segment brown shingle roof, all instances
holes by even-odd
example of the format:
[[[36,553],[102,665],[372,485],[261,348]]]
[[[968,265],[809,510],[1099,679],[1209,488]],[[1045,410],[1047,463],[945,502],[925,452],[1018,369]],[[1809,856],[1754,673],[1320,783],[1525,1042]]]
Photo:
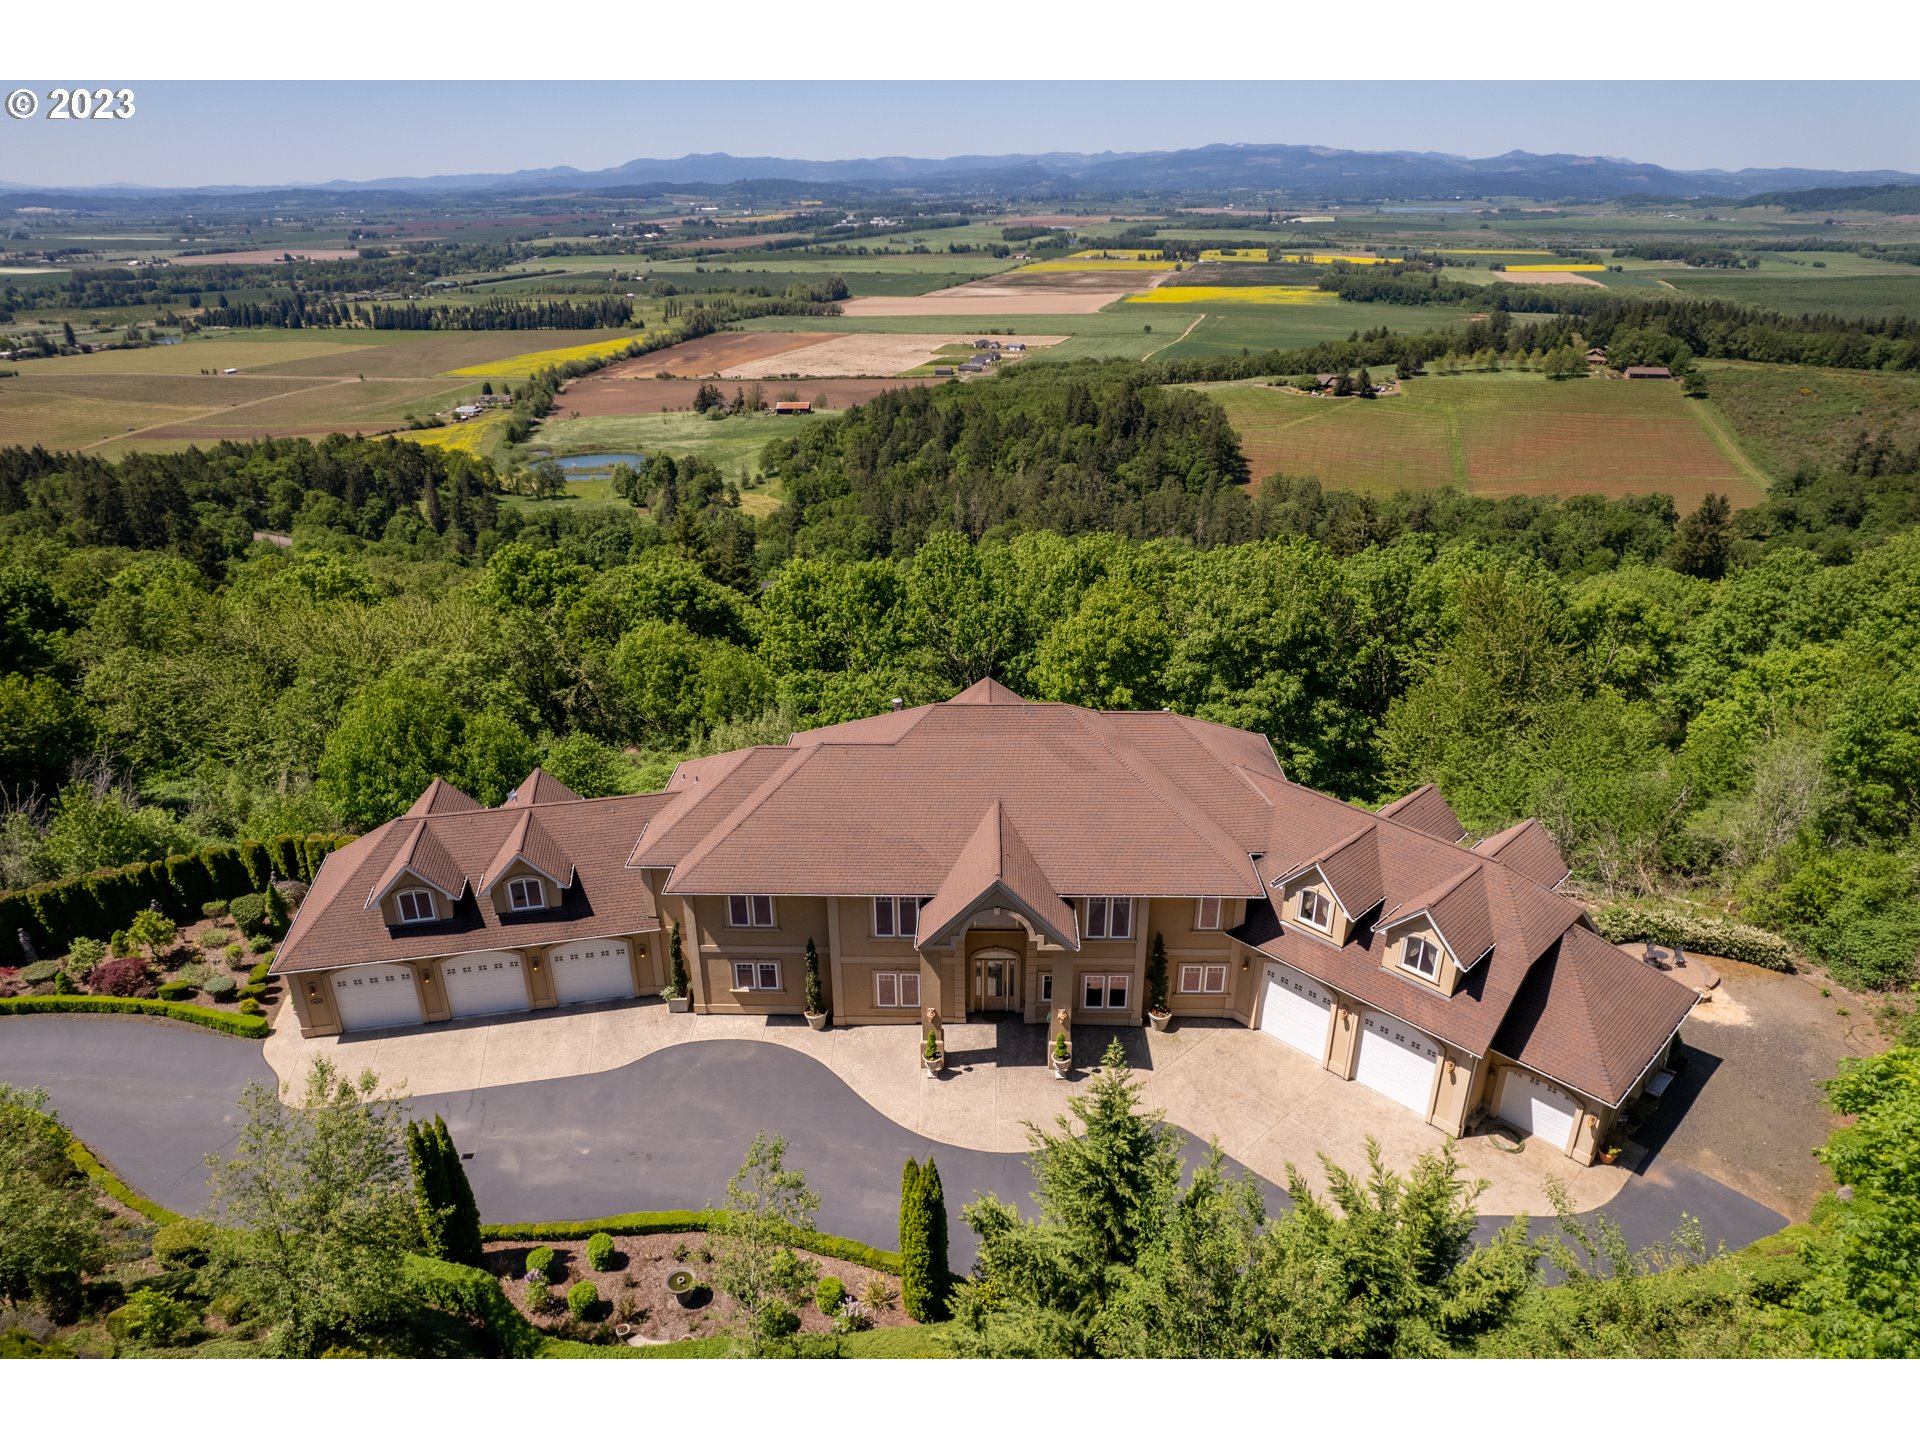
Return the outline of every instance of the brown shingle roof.
[[[997,799],[992,802],[957,857],[945,881],[920,912],[916,943],[924,947],[944,939],[946,930],[1001,895],[1059,945],[1078,950],[1077,912],[1060,896]]]
[[[640,795],[501,809],[452,810],[390,822],[326,857],[272,967],[281,974],[352,965],[554,943],[572,939],[644,933],[659,928],[650,893],[622,864],[634,838],[669,797]],[[381,910],[360,903],[390,873],[403,850],[418,859],[424,849],[443,855],[444,875],[461,892],[448,918],[422,924],[388,926]],[[496,911],[486,890],[473,887],[510,845],[528,848],[571,879],[557,908],[516,914]]]
[[[436,776],[422,794],[405,813],[408,818],[428,815],[481,809],[480,803],[444,780]]]
[[[1410,898],[1382,915],[1381,928],[1390,929],[1415,916],[1425,914],[1462,969],[1470,969],[1486,956],[1494,942],[1484,877],[1480,866],[1469,866],[1420,895]]]
[[[1466,832],[1454,811],[1436,786],[1430,783],[1378,809],[1379,816],[1390,818],[1451,844],[1463,838]]]
[[[1570,868],[1544,826],[1536,819],[1529,819],[1487,838],[1472,847],[1475,853],[1485,855],[1516,870],[1550,889],[1556,889],[1570,875]]]
[[[1622,951],[1585,927],[1575,926],[1532,969],[1493,1040],[1493,1048],[1516,1061],[1610,1106],[1619,1105],[1697,1002],[1699,994]]]
[[[480,889],[489,891],[515,862],[524,862],[564,889],[572,883],[575,872],[574,862],[538,818],[535,809],[530,805],[518,806],[519,817],[508,832],[478,883]]]
[[[518,807],[578,800],[583,798],[539,767],[535,768],[509,795],[501,808]]]
[[[370,888],[364,908],[375,909],[403,876],[417,878],[437,890],[449,900],[457,900],[467,887],[467,877],[432,829],[427,819],[404,816],[393,824],[401,827],[401,841],[392,851],[391,859]]]

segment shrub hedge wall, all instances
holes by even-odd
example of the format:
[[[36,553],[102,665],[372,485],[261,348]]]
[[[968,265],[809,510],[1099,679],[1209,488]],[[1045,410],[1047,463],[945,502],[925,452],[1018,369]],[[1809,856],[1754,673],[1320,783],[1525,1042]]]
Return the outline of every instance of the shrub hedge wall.
[[[114,1013],[151,1015],[178,1020],[248,1039],[264,1039],[271,1031],[265,1017],[245,1015],[184,1003],[121,997],[81,995],[48,995],[44,996],[0,998],[0,1016],[48,1013]]]
[[[1703,955],[1730,958],[1775,971],[1792,971],[1797,953],[1789,942],[1774,933],[1711,913],[1670,905],[1645,906],[1614,902],[1594,909],[1591,915],[1597,932],[1613,943],[1650,942]]]
[[[676,1210],[657,1212],[635,1212],[585,1221],[482,1225],[482,1240],[552,1241],[589,1239],[597,1232],[612,1235],[641,1235],[707,1231],[714,1213],[706,1210]],[[795,1231],[789,1239],[794,1247],[898,1276],[901,1270],[900,1256],[894,1252],[882,1251],[845,1237]]]
[[[0,896],[0,965],[16,965],[25,961],[16,936],[23,929],[41,955],[63,954],[76,936],[103,938],[127,926],[134,916],[151,903],[180,924],[202,918],[205,905],[264,889],[270,874],[310,882],[326,855],[356,837],[342,834],[315,833],[306,835],[284,834],[267,841],[243,841],[49,883]]]

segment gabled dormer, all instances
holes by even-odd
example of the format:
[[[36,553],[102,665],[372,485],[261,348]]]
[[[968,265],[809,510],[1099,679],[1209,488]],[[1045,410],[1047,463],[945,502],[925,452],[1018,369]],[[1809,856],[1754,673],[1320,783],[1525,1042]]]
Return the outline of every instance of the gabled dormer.
[[[1400,976],[1449,996],[1455,993],[1464,979],[1493,952],[1494,936],[1484,877],[1478,865],[1462,869],[1420,895],[1387,911],[1375,929],[1383,943],[1381,966]]]
[[[557,841],[531,808],[524,808],[513,824],[479,882],[479,890],[487,895],[496,914],[503,917],[541,912],[560,906],[566,890],[574,884],[575,866]]]
[[[364,908],[381,910],[388,925],[399,928],[449,919],[467,889],[467,878],[424,818],[403,819],[396,824],[404,828],[395,851],[367,896]]]
[[[1374,826],[1368,823],[1281,876],[1271,887],[1281,923],[1339,947],[1347,943],[1356,923],[1379,905],[1383,897],[1377,835]]]

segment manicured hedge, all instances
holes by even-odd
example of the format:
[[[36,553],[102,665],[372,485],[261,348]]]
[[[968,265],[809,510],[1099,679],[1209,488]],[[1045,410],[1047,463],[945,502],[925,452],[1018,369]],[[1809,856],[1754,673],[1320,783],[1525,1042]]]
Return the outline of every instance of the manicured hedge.
[[[1591,912],[1596,931],[1614,943],[1650,942],[1703,955],[1725,957],[1775,971],[1792,971],[1797,954],[1787,940],[1771,932],[1714,914],[1672,905],[1637,905],[1623,902],[1604,905]]]
[[[179,1225],[185,1218],[149,1199],[125,1183],[81,1141],[62,1125],[49,1121],[50,1126],[60,1137],[70,1160],[113,1198],[159,1225]]]
[[[107,996],[47,996],[0,998],[0,1018],[8,1015],[50,1013],[109,1013],[150,1015],[177,1020],[248,1039],[263,1039],[271,1032],[268,1022],[262,1016],[248,1016],[185,1003]]]
[[[403,1264],[403,1280],[415,1298],[433,1308],[477,1319],[486,1325],[504,1354],[514,1358],[530,1358],[538,1354],[548,1338],[522,1314],[502,1290],[496,1277],[483,1270],[409,1253]],[[584,1346],[590,1352],[600,1347]]]
[[[42,955],[63,954],[75,937],[101,938],[125,927],[139,911],[153,904],[181,924],[200,918],[208,902],[262,890],[271,874],[310,882],[325,855],[354,839],[351,835],[318,833],[309,835],[283,834],[265,842],[249,840],[40,885],[0,896],[0,965],[18,965],[24,960],[16,935],[22,928]]]
[[[482,1225],[483,1240],[526,1241],[587,1240],[600,1231],[610,1235],[645,1235],[669,1233],[702,1232],[709,1230],[714,1211],[679,1210],[656,1212],[635,1212],[586,1221]],[[794,1232],[789,1242],[797,1248],[896,1275],[901,1273],[901,1259],[897,1253],[879,1250],[848,1238],[812,1232]]]

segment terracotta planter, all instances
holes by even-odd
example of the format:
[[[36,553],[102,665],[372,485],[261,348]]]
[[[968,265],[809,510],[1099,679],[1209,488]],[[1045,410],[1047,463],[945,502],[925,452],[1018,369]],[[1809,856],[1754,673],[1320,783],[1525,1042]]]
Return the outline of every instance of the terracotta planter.
[[[1149,1011],[1147,1018],[1152,1029],[1157,1032],[1164,1033],[1168,1030],[1172,1017],[1170,1012],[1164,1011]]]
[[[692,1001],[690,996],[669,997],[666,1002],[671,1013],[687,1013],[691,1011]]]
[[[819,1013],[806,1012],[805,1017],[810,1028],[815,1031],[824,1031],[827,1027],[829,1017],[825,1012]]]

